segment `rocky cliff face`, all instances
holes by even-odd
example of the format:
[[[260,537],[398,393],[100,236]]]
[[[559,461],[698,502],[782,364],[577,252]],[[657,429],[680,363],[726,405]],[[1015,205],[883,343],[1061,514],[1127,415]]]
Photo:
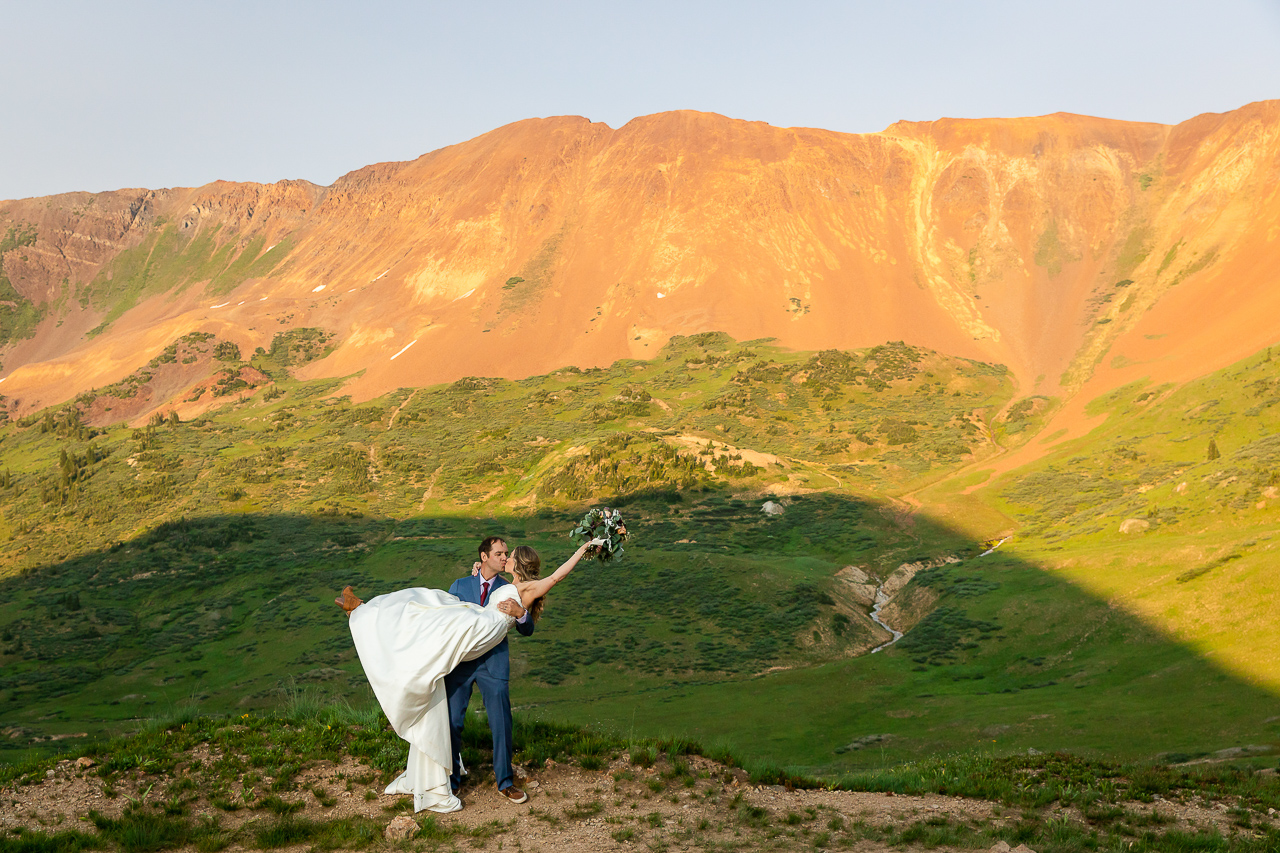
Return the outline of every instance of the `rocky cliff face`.
[[[366,166],[325,189],[301,182],[262,185],[217,183],[198,189],[78,194],[0,203],[3,273],[13,292],[0,305],[35,319],[0,341],[5,393],[23,412],[119,379],[184,333],[208,330],[251,351],[288,326],[319,326],[337,334],[337,350],[304,370],[310,376],[362,373],[347,389],[357,397],[473,374],[515,376],[652,355],[670,335],[716,329],[742,339],[771,336],[795,348],[858,347],[895,339],[1011,366],[1025,393],[1070,394],[1087,382],[1188,378],[1274,342],[1280,298],[1273,272],[1280,254],[1280,102],[1266,102],[1168,127],[1072,116],[895,124],[880,134],[851,135],[811,129],[784,129],[689,111],[641,117],[618,129],[572,117],[523,121],[409,162]]]

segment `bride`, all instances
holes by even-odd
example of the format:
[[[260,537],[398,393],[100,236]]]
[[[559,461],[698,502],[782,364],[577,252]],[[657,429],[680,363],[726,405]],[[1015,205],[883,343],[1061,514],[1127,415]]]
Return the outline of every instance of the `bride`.
[[[452,760],[448,703],[443,678],[462,661],[475,659],[501,643],[511,625],[528,610],[535,621],[541,614],[545,594],[572,571],[588,550],[607,541],[598,539],[585,543],[549,577],[540,578],[541,557],[530,546],[517,547],[506,562],[505,571],[513,575],[514,582],[495,588],[483,608],[437,589],[411,588],[361,601],[349,585],[335,602],[347,612],[356,650],[377,699],[396,733],[411,745],[406,769],[384,792],[414,794],[414,811],[452,812],[462,809],[461,801],[451,792],[449,777]]]

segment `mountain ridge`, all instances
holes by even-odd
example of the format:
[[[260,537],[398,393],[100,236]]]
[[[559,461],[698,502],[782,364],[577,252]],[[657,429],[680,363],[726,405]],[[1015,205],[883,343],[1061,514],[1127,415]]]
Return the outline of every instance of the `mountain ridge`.
[[[345,389],[357,399],[475,374],[520,378],[568,364],[586,367],[653,355],[671,335],[721,329],[740,339],[770,337],[795,348],[855,348],[894,339],[1009,366],[1025,393],[1066,397],[1132,380],[1137,370],[1161,380],[1184,381],[1275,341],[1263,319],[1280,298],[1269,285],[1280,212],[1273,180],[1280,170],[1280,101],[1267,101],[1169,126],[1057,114],[1033,118],[897,122],[877,135],[772,126],[689,110],[639,117],[616,129],[573,116],[523,120],[409,161],[371,164],[322,187],[303,181],[88,193],[0,202],[0,231],[35,239],[2,252],[10,305],[39,316],[38,325],[2,339],[3,392],[15,414],[27,413],[123,378],[182,335],[210,331],[251,351],[285,329],[314,325],[337,335],[334,353],[303,368],[302,378],[352,376]]]

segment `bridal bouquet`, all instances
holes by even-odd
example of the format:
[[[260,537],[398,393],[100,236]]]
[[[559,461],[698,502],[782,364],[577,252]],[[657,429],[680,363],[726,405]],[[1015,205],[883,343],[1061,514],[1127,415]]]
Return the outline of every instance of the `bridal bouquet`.
[[[570,533],[570,538],[580,543],[597,538],[607,539],[605,544],[593,548],[587,552],[594,553],[598,561],[605,562],[623,554],[623,544],[628,538],[627,528],[618,511],[605,507],[590,510]]]

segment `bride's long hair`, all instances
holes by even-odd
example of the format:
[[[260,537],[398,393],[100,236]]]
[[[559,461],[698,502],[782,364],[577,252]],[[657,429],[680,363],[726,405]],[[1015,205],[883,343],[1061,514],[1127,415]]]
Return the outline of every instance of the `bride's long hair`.
[[[537,552],[529,546],[520,545],[512,553],[515,562],[513,572],[516,579],[522,582],[527,582],[540,579],[541,559]],[[543,611],[545,595],[533,602],[529,608],[530,616],[535,623],[540,617]]]

